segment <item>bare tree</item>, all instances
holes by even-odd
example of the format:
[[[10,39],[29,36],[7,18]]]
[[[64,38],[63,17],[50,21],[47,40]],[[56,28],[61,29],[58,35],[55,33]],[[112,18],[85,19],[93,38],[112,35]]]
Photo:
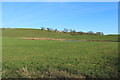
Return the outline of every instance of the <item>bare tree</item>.
[[[74,33],[76,33],[76,30],[71,31]]]
[[[63,32],[68,32],[69,30],[70,29],[64,28]]]
[[[103,32],[96,32],[97,35],[104,35]]]
[[[46,29],[43,27],[41,27],[41,30],[44,31]]]
[[[75,33],[77,31],[75,30],[70,29],[70,33]]]
[[[53,31],[53,29],[51,28],[46,28],[48,32],[49,31]]]
[[[95,33],[92,31],[88,31],[87,34],[89,35],[93,35]]]

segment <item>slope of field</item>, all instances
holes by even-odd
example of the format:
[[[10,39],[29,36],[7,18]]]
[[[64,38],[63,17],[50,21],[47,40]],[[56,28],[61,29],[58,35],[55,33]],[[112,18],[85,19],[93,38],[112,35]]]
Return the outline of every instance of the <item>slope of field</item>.
[[[3,36],[6,37],[29,37],[44,38],[56,38],[60,39],[58,38],[69,39],[80,39],[95,40],[118,40],[118,37],[117,36],[113,36],[99,35],[71,35],[66,33],[56,32],[42,31],[38,29],[5,29],[7,30],[2,30]]]
[[[41,32],[43,31],[33,30],[3,30],[3,36],[2,49],[3,55],[2,53],[3,65],[3,69],[2,73],[3,73],[2,77],[5,78],[53,78],[59,78],[57,77],[64,78],[62,77],[71,78],[90,78],[88,77],[97,78],[118,78],[118,42],[85,42],[59,41],[39,40],[32,40],[18,39],[15,37],[30,37],[31,35],[37,37],[50,37],[59,38],[61,37],[66,38],[77,38],[73,36],[71,37],[70,37],[71,35],[63,33]],[[106,38],[104,35],[104,39],[115,39],[111,36]],[[91,38],[86,36],[85,38],[94,39],[94,37]],[[96,38],[99,39],[99,37]]]

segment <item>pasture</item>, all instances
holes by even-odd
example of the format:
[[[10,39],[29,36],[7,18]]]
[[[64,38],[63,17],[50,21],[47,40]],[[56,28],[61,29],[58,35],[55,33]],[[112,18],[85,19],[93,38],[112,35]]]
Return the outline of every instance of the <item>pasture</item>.
[[[104,36],[92,35],[86,35],[72,36],[68,34],[62,33],[47,32],[43,32],[39,30],[20,30],[12,29],[10,30],[3,30],[2,47],[3,70],[2,73],[3,73],[2,77],[5,78],[64,78],[62,77],[69,78],[118,78],[118,42],[85,42],[73,41],[75,42],[69,41],[61,41],[41,40],[33,40],[17,39],[17,37],[28,37],[55,38],[74,39],[85,39],[92,40],[96,39],[105,40],[117,40],[117,36],[108,36],[102,35]]]

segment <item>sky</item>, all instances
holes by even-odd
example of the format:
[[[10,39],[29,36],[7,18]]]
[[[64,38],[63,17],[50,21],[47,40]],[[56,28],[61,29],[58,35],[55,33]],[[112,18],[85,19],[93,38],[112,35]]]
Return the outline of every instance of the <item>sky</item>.
[[[2,3],[0,1],[0,28],[2,25]],[[0,33],[1,35],[1,30]]]
[[[118,2],[120,0],[0,0],[3,2]]]
[[[55,29],[62,30],[65,28],[70,29],[74,29],[77,31],[81,31],[86,32],[90,31],[97,32],[102,32],[105,34],[117,34],[118,32],[118,3],[116,2],[3,2],[2,5],[2,27],[17,28],[39,28],[43,27],[47,28],[47,27]]]

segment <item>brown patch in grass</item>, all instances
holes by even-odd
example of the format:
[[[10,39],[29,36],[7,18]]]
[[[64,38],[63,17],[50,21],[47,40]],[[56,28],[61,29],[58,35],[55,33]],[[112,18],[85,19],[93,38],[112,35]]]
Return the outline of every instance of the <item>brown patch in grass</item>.
[[[23,37],[24,38],[17,38],[19,39],[23,39],[36,40],[58,40],[62,41],[66,40],[70,41],[69,40],[73,41],[71,40],[76,41],[89,42],[117,42],[119,41],[107,40],[85,40],[73,39],[61,39],[49,38],[29,38],[31,37],[27,38]]]

